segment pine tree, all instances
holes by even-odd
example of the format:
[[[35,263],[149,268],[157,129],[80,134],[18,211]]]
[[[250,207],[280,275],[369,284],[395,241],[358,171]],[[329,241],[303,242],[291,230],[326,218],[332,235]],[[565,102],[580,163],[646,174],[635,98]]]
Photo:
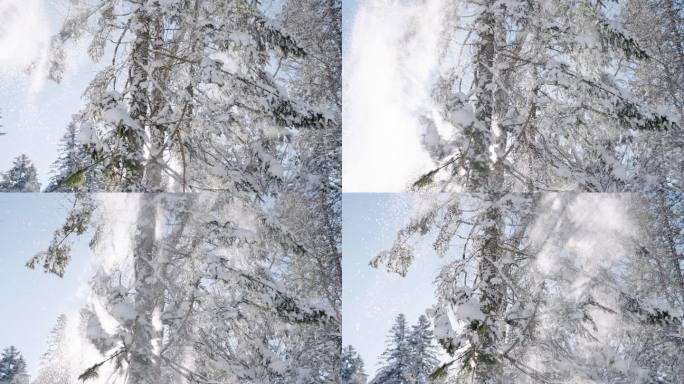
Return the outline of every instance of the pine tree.
[[[71,366],[70,357],[66,348],[69,342],[66,329],[67,325],[67,316],[62,314],[58,317],[55,325],[52,330],[48,340],[48,348],[41,358],[41,368],[37,376],[33,382],[37,384],[68,384],[72,383],[71,374]]]
[[[319,293],[317,301],[325,304],[335,315],[336,320],[316,329],[310,328],[306,334],[298,335],[301,346],[296,353],[297,365],[312,372],[316,372],[324,381],[338,381],[340,376],[339,361],[322,360],[321,349],[342,349],[342,339],[333,331],[341,325],[341,224],[339,220],[341,203],[341,184],[339,166],[341,131],[341,86],[338,68],[341,64],[341,5],[339,1],[315,0],[288,0],[283,3],[283,8],[278,16],[286,32],[295,39],[306,55],[288,60],[279,60],[279,80],[289,88],[290,95],[311,105],[332,118],[328,125],[314,131],[301,131],[294,134],[291,143],[282,155],[286,169],[283,173],[283,187],[277,202],[278,221],[306,251],[288,257],[289,272],[284,278],[289,289],[302,295],[315,290]]]
[[[404,315],[400,314],[397,318],[390,332],[387,349],[383,354],[383,364],[372,383],[381,384],[426,384],[430,382],[429,377],[437,366],[438,363],[430,323],[424,315],[419,316],[418,322],[409,329]]]
[[[404,275],[415,257],[413,245],[421,236],[434,235],[433,247],[437,255],[447,260],[435,278],[436,303],[429,313],[433,320],[435,339],[453,359],[434,370],[430,377],[464,383],[603,382],[627,382],[637,376],[649,382],[679,382],[684,373],[681,369],[682,280],[680,248],[684,241],[681,234],[684,223],[684,200],[680,192],[663,193],[655,191],[649,194],[634,195],[610,194],[512,194],[497,204],[502,215],[501,234],[492,237],[488,234],[490,202],[485,195],[460,195],[432,197],[398,234],[392,247],[372,260],[373,265],[384,265],[388,270]],[[488,242],[493,238],[500,253],[495,260],[487,255]],[[492,307],[490,296],[503,297],[503,304]]]
[[[114,49],[116,65],[108,67],[97,75],[86,92],[87,102],[83,110],[75,117],[93,161],[101,166],[109,181],[107,189],[122,191],[224,190],[234,192],[253,191],[258,194],[281,177],[279,145],[289,139],[288,129],[324,128],[333,117],[313,110],[300,101],[293,101],[282,93],[267,66],[272,55],[285,61],[306,55],[289,35],[277,28],[264,14],[256,2],[190,2],[178,0],[163,3],[149,0],[139,7],[135,1],[108,1],[96,9],[86,2],[79,3],[52,44],[51,77],[59,81],[64,67],[63,45],[80,37],[91,21],[97,25],[89,52],[94,60],[102,59],[106,41],[114,41],[118,49],[124,40],[131,40],[130,50]],[[113,23],[115,13],[125,15],[120,23]]]
[[[24,153],[15,158],[13,162],[13,166],[7,172],[2,175],[3,179],[0,183],[0,191],[7,192],[40,192],[40,184],[37,179],[37,173],[35,167],[30,160]]]
[[[303,100],[290,99],[270,65],[274,60],[287,63],[307,56],[297,42],[264,13],[259,2],[140,1],[107,1],[95,7],[87,1],[78,2],[52,45],[51,77],[59,81],[64,65],[63,46],[95,27],[89,53],[96,61],[113,50],[112,63],[95,77],[86,92],[86,106],[74,118],[92,162],[102,168],[104,190],[148,192],[136,197],[135,235],[131,268],[99,273],[92,285],[122,325],[115,336],[94,332],[104,359],[80,375],[83,380],[95,377],[105,362],[126,370],[127,382],[140,384],[187,379],[233,382],[334,382],[339,380],[339,368],[330,354],[339,355],[339,248],[335,212],[328,207],[316,225],[329,230],[319,239],[279,220],[271,202],[291,199],[280,194],[309,191],[308,208],[314,210],[322,200],[328,205],[328,191],[317,194],[331,177],[325,168],[318,168],[319,183],[309,190],[308,176],[289,160],[300,158],[300,150],[287,145],[299,131],[328,130],[336,116]],[[100,221],[90,196],[80,193],[64,226],[57,231],[50,247],[29,261],[29,266],[42,265],[46,271],[62,275],[69,260],[69,235],[83,233],[89,226],[97,226],[96,236],[107,236],[106,223]],[[288,276],[311,275],[314,269],[325,272],[308,281],[316,287],[311,291],[278,282]],[[299,268],[289,261],[320,250],[320,265]],[[177,196],[163,192],[225,191],[225,195]],[[312,369],[293,369],[300,362],[310,365]],[[126,284],[113,283],[122,274],[127,277]],[[93,329],[97,329],[98,315],[92,314]],[[115,42],[111,51],[104,49],[108,41]],[[249,218],[245,228],[238,224]],[[165,327],[155,326],[162,319]]]
[[[251,203],[226,194],[145,194],[141,195],[114,195],[112,199],[130,199],[129,204],[149,204],[155,211],[144,211],[166,231],[151,236],[143,230],[145,221],[137,215],[135,221],[136,236],[121,266],[99,271],[92,279],[92,294],[121,325],[113,334],[101,330],[101,313],[88,307],[88,335],[104,357],[81,374],[82,379],[93,379],[105,364],[130,374],[133,367],[122,363],[138,360],[138,365],[153,370],[165,381],[171,382],[182,377],[197,377],[207,380],[250,383],[263,382],[277,383],[304,382],[332,383],[339,380],[339,353],[337,347],[339,334],[338,303],[327,305],[321,292],[340,289],[329,280],[312,279],[309,293],[287,281],[287,276],[297,276],[301,270],[289,263],[290,256],[299,259],[299,253],[309,252],[293,236],[274,225],[274,220]],[[93,245],[97,251],[102,241],[107,244],[108,231],[116,227],[118,212],[112,217],[97,220],[96,237]],[[131,256],[154,258],[155,271],[134,269],[137,260]],[[161,322],[165,327],[152,326],[153,333],[143,334],[146,328],[138,324],[144,316],[154,325]],[[121,343],[138,337],[146,338],[150,344]],[[240,367],[259,367],[246,370]]]
[[[91,162],[90,156],[80,142],[79,135],[79,131],[74,123],[70,123],[61,139],[60,146],[60,153],[58,159],[53,162],[52,167],[52,175],[44,192],[73,192],[79,187],[80,189],[94,192],[100,190],[101,177],[99,174],[99,168]]]
[[[628,85],[632,88],[651,104],[658,105],[675,119],[684,120],[684,92],[681,85],[684,81],[684,3],[680,0],[627,0],[621,10],[621,19],[626,32],[638,38],[640,45],[648,54],[651,59],[635,65],[629,62],[623,65]],[[673,158],[680,157],[684,147],[680,130],[669,130],[656,134],[639,136],[632,145],[638,148],[641,158],[650,160],[642,168],[642,174],[660,176],[650,178],[652,189],[657,189],[665,183],[671,184],[681,190],[682,171],[680,166],[673,166]]]
[[[288,234],[307,252],[297,252],[287,256],[282,261],[287,267],[287,272],[282,276],[284,285],[297,296],[315,297],[315,302],[321,303],[334,314],[335,321],[328,322],[322,327],[316,329],[312,327],[306,328],[306,334],[301,335],[300,349],[297,354],[298,365],[333,381],[340,376],[338,362],[322,357],[327,355],[319,350],[340,350],[342,341],[338,332],[342,318],[341,307],[342,295],[341,270],[341,226],[337,194],[318,190],[303,193],[294,191],[281,194],[276,211],[278,222],[287,229]]]
[[[383,361],[381,368],[371,383],[384,384],[409,384],[415,382],[411,374],[411,365],[412,360],[409,336],[409,329],[404,314],[399,313],[396,318],[388,336],[387,347],[382,355]]]
[[[341,370],[342,384],[366,384],[367,380],[367,376],[364,369],[364,363],[357,351],[350,345],[349,345],[342,349],[341,366]]]
[[[0,383],[14,384],[14,381],[21,378],[21,376],[26,375],[26,364],[22,355],[13,345],[9,347],[5,348],[0,356]]]
[[[625,359],[633,359],[652,383],[662,381],[664,376],[671,382],[679,382],[684,380],[684,371],[681,367],[684,354],[684,345],[671,335],[678,333],[684,318],[684,279],[681,250],[684,240],[682,229],[684,225],[684,193],[668,191],[664,186],[651,193],[630,196],[632,213],[639,226],[639,234],[636,251],[626,264],[626,273],[624,277],[625,290],[629,295],[623,306],[622,323],[631,325],[617,342],[624,346],[621,352],[625,354]]]
[[[655,135],[656,131],[682,132],[677,117],[658,110],[659,104],[640,99],[623,86],[614,66],[616,62],[640,63],[650,57],[636,40],[622,29],[605,1],[565,0],[555,2],[516,0],[503,2],[487,0],[447,3],[442,53],[445,64],[432,92],[438,112],[424,118],[426,129],[424,145],[438,165],[414,182],[414,187],[479,192],[497,192],[505,190],[574,189],[585,191],[619,191],[640,189],[648,183],[647,162],[635,159],[630,151],[641,152],[641,145],[632,143],[632,138]],[[436,126],[448,127],[452,134],[442,138]],[[677,162],[676,152],[670,152],[667,157]]]
[[[299,183],[311,189],[319,189],[330,194],[339,193],[341,189],[341,170],[342,126],[341,122],[342,96],[341,76],[342,68],[342,41],[341,22],[342,3],[338,0],[289,0],[284,3],[282,16],[284,27],[298,42],[307,55],[294,61],[291,65],[293,69],[288,77],[289,84],[294,94],[306,102],[330,113],[334,118],[325,128],[296,135],[293,143],[296,147],[298,170],[296,177],[300,178]]]
[[[653,103],[661,104],[681,118],[684,114],[684,93],[678,85],[684,81],[684,37],[682,30],[684,26],[684,3],[680,0],[627,0],[621,10],[621,17],[626,31],[634,36],[639,36],[640,45],[652,59],[635,66],[628,67],[635,76],[631,78],[630,85],[644,92],[646,99]],[[658,20],[657,24],[653,24],[653,20]]]
[[[287,85],[291,95],[323,111],[333,119],[326,126],[313,131],[301,131],[293,135],[291,144],[283,155],[289,170],[283,174],[284,187],[277,204],[278,220],[307,252],[292,255],[288,261],[290,273],[285,277],[286,284],[292,291],[302,295],[315,291],[321,293],[316,301],[324,303],[335,315],[336,320],[316,329],[308,329],[307,334],[299,335],[301,348],[296,354],[299,367],[318,373],[322,380],[335,381],[340,377],[339,362],[322,359],[321,349],[342,349],[342,340],[335,331],[341,324],[341,170],[341,2],[337,0],[286,0],[279,17],[285,30],[307,54],[289,61],[279,61],[282,82]]]
[[[431,329],[431,324],[425,315],[421,315],[418,320],[417,324],[413,325],[409,336],[409,340],[411,351],[411,374],[417,384],[426,384],[430,383],[429,376],[433,373],[439,362],[437,358],[436,348],[433,342],[433,333]]]
[[[438,233],[432,245],[438,255],[450,258],[448,265],[444,267],[436,279],[438,303],[433,315],[437,339],[448,354],[454,355],[458,352],[464,370],[472,370],[477,382],[495,383],[503,377],[503,366],[500,355],[504,332],[501,319],[505,314],[510,294],[505,282],[511,272],[512,256],[524,238],[525,231],[530,222],[536,198],[526,196],[502,196],[492,203],[493,194],[475,195],[454,195],[438,201],[410,220],[409,224],[400,231],[392,247],[387,251],[382,252],[370,262],[373,267],[384,265],[388,270],[404,276],[413,261],[415,251],[411,242],[433,231]],[[472,226],[462,255],[449,256],[453,240],[462,228]],[[447,319],[452,307],[465,309],[460,319],[466,325],[454,328]],[[517,296],[519,309],[531,305],[527,296]],[[519,223],[515,232],[506,228],[505,222]]]

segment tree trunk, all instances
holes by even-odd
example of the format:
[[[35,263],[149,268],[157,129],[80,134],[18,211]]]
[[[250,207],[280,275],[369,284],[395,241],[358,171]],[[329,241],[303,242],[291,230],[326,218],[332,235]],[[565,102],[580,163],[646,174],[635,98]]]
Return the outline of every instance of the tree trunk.
[[[474,376],[474,382],[486,384],[501,382],[503,374],[502,367],[498,354],[498,345],[502,337],[498,324],[505,305],[506,288],[499,274],[499,261],[501,257],[500,241],[503,234],[501,209],[495,204],[499,200],[504,183],[503,153],[505,152],[506,135],[500,120],[505,114],[505,92],[497,86],[497,73],[495,69],[497,40],[502,39],[493,1],[488,1],[478,23],[480,25],[476,72],[477,99],[476,116],[482,127],[474,127],[473,134],[474,159],[471,189],[485,194],[484,198],[486,202],[494,204],[485,210],[484,240],[478,267],[478,273],[481,311],[485,316],[485,322],[477,329],[478,346]],[[490,170],[490,149],[497,155]]]
[[[160,199],[164,197],[156,192],[162,192],[161,163],[161,148],[164,138],[164,128],[151,122],[162,108],[160,90],[153,84],[160,72],[156,68],[150,72],[150,47],[157,49],[161,48],[162,30],[161,22],[155,18],[161,13],[148,14],[144,3],[136,12],[136,37],[132,54],[131,85],[132,90],[131,115],[139,124],[141,128],[147,130],[150,138],[148,159],[144,158],[144,141],[137,144],[139,162],[133,183],[135,187],[141,190],[134,254],[134,284],[136,317],[132,328],[128,359],[129,367],[127,384],[150,384],[157,383],[161,377],[160,351],[162,338],[161,320],[154,317],[160,315],[163,309],[163,287],[159,279],[160,265],[157,232]],[[158,2],[147,2],[153,6],[158,6]]]
[[[667,201],[667,197],[666,192],[662,189],[657,190],[657,202],[659,210],[658,217],[661,219],[662,231],[668,249],[667,260],[671,263],[673,276],[674,277],[680,305],[684,306],[684,277],[682,270],[679,253],[678,253],[674,238],[674,234],[677,232],[675,228],[672,228],[671,221],[673,213]]]
[[[485,321],[477,331],[479,339],[479,347],[476,366],[474,374],[475,382],[484,384],[499,383],[502,378],[502,367],[498,354],[498,346],[503,337],[503,330],[499,328],[499,320],[505,308],[506,287],[499,273],[501,255],[500,240],[503,234],[502,228],[503,224],[501,209],[497,207],[489,207],[485,213],[485,219],[488,223],[484,230],[484,241],[482,247],[482,254],[478,266],[478,272],[480,299],[480,309],[485,316]],[[487,196],[487,200],[493,201],[499,194],[492,194]]]
[[[153,384],[159,379],[161,373],[159,357],[159,349],[161,341],[161,329],[156,329],[154,316],[158,316],[161,312],[163,303],[162,287],[158,279],[158,267],[156,239],[159,194],[144,193],[140,195],[140,208],[137,221],[137,233],[134,253],[134,284],[136,317],[133,324],[131,345],[129,352],[129,372],[127,384]]]
[[[465,136],[471,138],[470,152],[468,160],[470,161],[469,190],[476,192],[484,192],[488,191],[489,171],[489,150],[491,142],[491,135],[493,111],[493,71],[495,50],[494,43],[495,19],[491,9],[492,1],[488,1],[487,8],[480,16],[477,23],[480,27],[479,31],[479,40],[475,57],[476,63],[475,79],[476,93],[476,122],[465,129]]]
[[[150,17],[147,13],[144,6],[140,6],[136,11],[130,30],[135,34],[131,56],[132,63],[129,71],[130,105],[130,117],[138,123],[138,127],[122,127],[121,135],[127,147],[127,164],[118,164],[121,168],[120,183],[118,191],[140,190],[142,185],[144,157],[144,131],[147,121],[149,107],[147,87],[148,75],[147,69],[149,60],[150,26]]]

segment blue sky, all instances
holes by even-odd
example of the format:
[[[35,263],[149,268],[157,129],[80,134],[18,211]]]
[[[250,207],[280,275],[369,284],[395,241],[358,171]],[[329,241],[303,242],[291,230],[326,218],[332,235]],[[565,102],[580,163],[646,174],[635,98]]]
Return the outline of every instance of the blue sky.
[[[49,177],[50,166],[57,157],[57,150],[59,141],[71,119],[71,115],[79,110],[81,103],[80,97],[88,82],[88,71],[84,71],[68,78],[61,84],[46,82],[39,91],[30,91],[30,84],[31,80],[20,75],[8,80],[0,76],[4,84],[0,88],[0,100],[2,111],[1,130],[8,134],[0,138],[0,171],[4,172],[11,166],[13,158],[24,152],[33,161],[37,168],[39,178],[44,188]]]
[[[58,143],[73,114],[77,112],[82,104],[81,96],[99,66],[92,63],[87,56],[85,46],[69,46],[67,51],[68,65],[62,82],[58,84],[46,80],[46,75],[39,70],[27,74],[26,68],[34,62],[43,63],[50,37],[57,32],[68,10],[68,0],[1,0],[0,5],[0,56],[0,119],[1,131],[8,134],[0,137],[0,171],[6,171],[16,156],[24,152],[36,164],[40,181],[44,186],[49,177],[50,164],[56,159]]]
[[[24,266],[25,262],[38,251],[45,249],[52,238],[52,232],[61,225],[69,208],[70,199],[68,195],[60,194],[14,194],[2,193],[0,197],[0,299],[2,306],[0,313],[0,349],[14,344],[26,358],[29,370],[33,374],[37,371],[40,356],[45,352],[46,346],[45,342],[59,314],[78,311],[86,301],[81,292],[89,277],[89,261],[88,236],[84,236],[73,246],[73,259],[63,278],[43,273],[42,270],[30,270]]]
[[[406,278],[377,269],[371,268],[368,263],[377,253],[390,247],[399,229],[407,223],[414,208],[413,195],[406,194],[358,193],[344,193],[343,201],[343,345],[351,344],[359,351],[366,365],[366,371],[371,377],[378,367],[378,358],[385,348],[386,336],[397,314],[404,313],[411,324],[434,303],[433,287],[432,282],[442,262],[431,249],[429,236],[417,244],[417,257]]]
[[[342,7],[343,15],[342,13],[343,31],[343,50],[346,46],[347,38],[349,35],[355,14],[358,8],[359,2],[358,0],[342,0]],[[362,2],[365,0],[361,0]]]

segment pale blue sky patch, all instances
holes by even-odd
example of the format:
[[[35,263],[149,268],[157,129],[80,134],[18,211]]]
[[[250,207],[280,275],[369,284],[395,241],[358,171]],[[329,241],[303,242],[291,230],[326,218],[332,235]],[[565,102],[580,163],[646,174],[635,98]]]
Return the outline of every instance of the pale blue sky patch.
[[[354,18],[357,10],[358,10],[359,0],[342,0],[342,19],[343,51],[346,50],[348,40],[347,38],[350,34],[351,29]],[[361,0],[362,2],[365,0]]]
[[[444,261],[437,257],[431,247],[432,236],[427,236],[417,243],[415,260],[405,278],[368,266],[370,259],[391,246],[398,230],[407,224],[416,207],[415,194],[347,193],[343,196],[343,336],[343,345],[353,345],[360,353],[366,365],[366,370],[371,378],[379,367],[381,355],[385,348],[388,332],[398,314],[403,312],[411,325],[416,323],[418,317],[434,304],[434,288],[432,282]]]
[[[47,79],[45,70],[49,41],[52,35],[58,31],[69,9],[69,0],[1,0],[0,5],[0,79],[0,124],[7,135],[0,137],[0,173],[8,170],[16,156],[24,152],[36,165],[40,182],[44,188],[50,175],[50,166],[57,157],[58,143],[71,119],[72,114],[77,113],[82,105],[82,95],[90,81],[102,64],[93,64],[86,54],[87,39],[76,45],[67,45],[67,64],[63,79],[59,85]],[[34,69],[26,71],[32,64]]]
[[[3,306],[0,310],[0,349],[14,344],[26,358],[29,372],[34,376],[38,369],[40,357],[47,349],[46,341],[58,315],[63,313],[76,314],[85,305],[85,288],[90,276],[90,251],[88,247],[89,236],[78,237],[73,246],[73,258],[63,278],[44,273],[41,269],[31,270],[25,267],[26,261],[37,252],[46,249],[51,239],[54,231],[60,227],[71,204],[71,196],[64,194],[36,194],[4,193],[0,196],[0,243],[2,247],[0,254],[0,302]]]

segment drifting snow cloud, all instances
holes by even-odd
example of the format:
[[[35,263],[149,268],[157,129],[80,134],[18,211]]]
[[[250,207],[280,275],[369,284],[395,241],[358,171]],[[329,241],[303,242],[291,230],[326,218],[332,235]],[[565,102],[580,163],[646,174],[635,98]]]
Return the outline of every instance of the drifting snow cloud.
[[[102,193],[96,195],[100,213],[102,217],[102,222],[106,223],[105,233],[99,239],[93,253],[98,257],[98,261],[104,272],[109,273],[118,268],[132,269],[132,258],[136,229],[136,223],[139,205],[140,194],[122,194]]]
[[[343,119],[345,123],[343,135],[343,173],[345,191],[403,191],[433,164],[421,145],[422,128],[419,119],[428,108],[431,78],[438,71],[440,38],[445,13],[443,0],[408,1],[394,0],[368,0],[360,6],[353,23],[349,39],[349,47],[345,56],[343,79],[344,87]]]
[[[550,208],[542,210],[543,214],[538,217],[531,236],[532,241],[539,250],[536,263],[542,276],[561,276],[563,280],[570,282],[575,295],[583,294],[587,282],[591,281],[620,263],[631,251],[631,243],[625,240],[636,237],[636,226],[629,214],[624,196],[609,194],[548,194],[543,204]]]
[[[46,2],[39,0],[0,0],[0,75],[8,75],[12,76],[27,71],[30,67],[32,71],[32,88],[39,88],[45,78],[44,70],[50,38],[50,21],[46,7]]]

